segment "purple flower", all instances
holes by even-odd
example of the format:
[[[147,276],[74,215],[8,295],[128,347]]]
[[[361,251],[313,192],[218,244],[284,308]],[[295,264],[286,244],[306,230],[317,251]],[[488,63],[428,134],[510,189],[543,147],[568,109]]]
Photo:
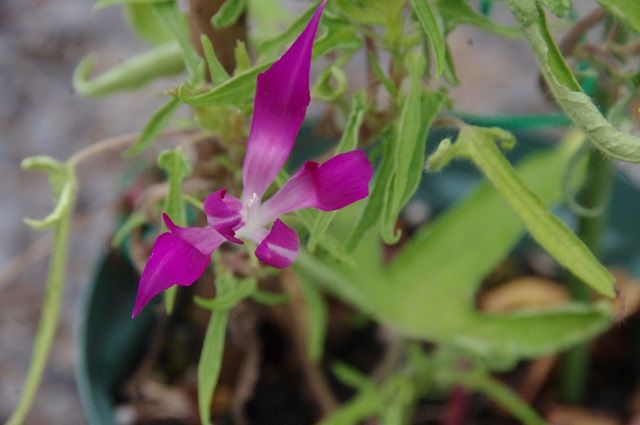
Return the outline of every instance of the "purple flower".
[[[258,76],[253,116],[243,169],[243,194],[241,199],[228,195],[224,189],[209,194],[204,201],[204,210],[209,225],[201,228],[176,226],[166,214],[162,216],[169,231],[157,238],[141,277],[132,316],[136,316],[153,297],[174,285],[189,286],[201,276],[209,263],[212,252],[225,241],[241,244],[246,239],[258,244],[255,254],[264,263],[277,268],[285,268],[293,263],[299,250],[299,241],[297,233],[278,218],[282,215],[300,209],[313,207],[325,211],[337,210],[368,196],[368,185],[372,175],[372,167],[364,152],[357,150],[337,155],[322,164],[309,161],[271,197],[263,202],[262,197],[288,158],[310,102],[309,77],[313,41],[325,4],[324,0],[305,29],[284,55],[267,70]]]

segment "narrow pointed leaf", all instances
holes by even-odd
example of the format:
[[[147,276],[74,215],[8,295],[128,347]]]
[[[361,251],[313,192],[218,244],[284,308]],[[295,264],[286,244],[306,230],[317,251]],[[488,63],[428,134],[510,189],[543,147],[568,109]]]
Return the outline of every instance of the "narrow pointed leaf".
[[[129,26],[138,36],[147,41],[154,44],[159,44],[171,42],[173,38],[171,33],[158,19],[153,12],[151,3],[135,3],[127,3],[124,10],[126,19]]]
[[[224,4],[222,5],[211,19],[211,23],[214,28],[222,29],[230,26],[236,23],[240,16],[244,11],[246,7],[246,0],[226,0]]]
[[[136,142],[122,154],[129,157],[138,155],[151,146],[162,132],[167,126],[172,116],[181,104],[180,98],[172,97],[169,101],[153,114],[150,120],[146,124]]]
[[[640,33],[640,2],[633,0],[598,0],[600,4],[604,7],[611,13],[624,22],[635,31]]]
[[[614,278],[589,250],[587,246],[561,221],[547,209],[543,201],[522,180],[496,146],[496,141],[500,138],[507,139],[513,136],[503,130],[464,126],[451,150],[457,150],[457,156],[468,156],[491,182],[503,198],[525,224],[527,229],[538,243],[562,265],[568,269],[577,277],[597,291],[609,297],[615,296],[613,288]]]
[[[90,56],[84,58],[76,68],[73,77],[73,89],[82,96],[102,96],[119,91],[134,89],[158,78],[170,76],[180,73],[184,68],[180,47],[174,43],[167,43],[158,46],[147,52],[138,55],[101,74],[95,78],[90,79],[94,64],[94,59]]]
[[[152,8],[153,12],[159,21],[169,30],[180,47],[182,54],[185,66],[189,74],[190,80],[194,83],[202,81],[203,77],[203,65],[202,60],[195,49],[190,38],[185,18],[175,2],[153,3]]]
[[[209,71],[212,83],[216,86],[221,84],[229,79],[229,75],[224,68],[218,59],[212,44],[208,37],[205,34],[201,34],[200,40]]]
[[[508,4],[513,14],[519,22],[539,63],[542,74],[557,102],[571,120],[583,131],[588,135],[588,139],[600,150],[611,157],[634,163],[640,163],[640,138],[616,129],[602,114],[591,98],[584,93],[571,72],[548,29],[544,12],[535,0],[508,0]]]
[[[438,77],[443,73],[446,61],[446,44],[443,32],[440,28],[434,10],[428,0],[411,0],[411,5],[418,20],[425,36],[430,41],[436,60],[436,69],[435,76]]]

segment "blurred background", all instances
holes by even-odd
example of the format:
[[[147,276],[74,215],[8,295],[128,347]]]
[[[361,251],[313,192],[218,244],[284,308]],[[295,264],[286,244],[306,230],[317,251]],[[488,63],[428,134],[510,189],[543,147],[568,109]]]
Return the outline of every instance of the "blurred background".
[[[52,197],[44,175],[20,170],[20,161],[27,156],[44,154],[63,160],[79,149],[102,139],[138,130],[163,102],[161,94],[169,85],[165,80],[130,93],[118,94],[102,99],[84,99],[72,93],[71,78],[74,68],[86,54],[96,53],[98,72],[147,48],[127,28],[117,6],[94,13],[90,0],[2,0],[0,4],[0,84],[2,95],[0,106],[0,229],[2,236],[0,246],[0,421],[6,419],[17,401],[28,366],[41,305],[51,238],[49,232],[36,232],[22,223],[24,217],[41,218],[51,211]],[[73,377],[74,347],[74,322],[79,294],[93,275],[95,263],[106,250],[113,227],[120,175],[131,163],[114,154],[102,156],[79,167],[80,191],[72,236],[61,324],[36,404],[27,422],[31,424],[84,424]],[[460,111],[488,114],[497,113],[537,112],[552,109],[539,92],[534,59],[523,41],[507,41],[465,25],[449,37],[462,87],[450,90]],[[309,4],[305,1],[281,1],[293,16]],[[356,88],[361,65],[356,59],[351,67],[353,84]],[[495,8],[499,18],[509,22],[506,11]]]

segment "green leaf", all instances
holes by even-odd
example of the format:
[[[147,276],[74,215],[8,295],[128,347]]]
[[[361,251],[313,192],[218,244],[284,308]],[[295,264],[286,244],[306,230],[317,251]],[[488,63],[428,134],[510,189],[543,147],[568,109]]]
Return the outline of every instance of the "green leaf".
[[[360,93],[354,96],[351,108],[343,134],[335,150],[335,155],[353,150],[357,147],[359,139],[359,132],[367,107],[363,94]],[[310,252],[314,251],[319,242],[326,233],[337,212],[327,212],[319,213],[313,224],[307,246]]]
[[[260,17],[260,19],[256,19],[252,21],[251,32],[256,40],[265,40],[270,39],[281,33],[282,29],[288,25],[290,11],[286,10],[280,2],[265,2],[262,0],[247,0],[248,15],[251,17]]]
[[[74,203],[77,190],[77,181],[74,170],[69,166],[45,155],[25,158],[22,162],[21,167],[26,170],[30,170],[39,171],[47,173],[56,201],[56,205],[50,214],[42,219],[35,219],[25,218],[24,222],[31,227],[39,230],[47,228],[55,225],[69,215]]]
[[[230,78],[223,83],[203,93],[195,94],[190,93],[189,87],[185,85],[181,85],[178,91],[178,95],[182,101],[193,106],[200,107],[206,107],[228,105],[243,105],[253,98],[255,91],[257,75],[270,66],[273,62],[270,62],[254,67],[236,75]]]
[[[161,3],[153,3],[152,8],[153,12],[157,19],[166,27],[180,47],[182,54],[185,66],[189,74],[191,84],[204,80],[203,63],[202,59],[198,54],[191,41],[185,18],[175,1]]]
[[[274,293],[266,291],[257,290],[251,294],[250,298],[256,302],[270,306],[278,305],[284,303],[290,302],[290,298],[287,294]]]
[[[474,294],[482,279],[499,264],[524,234],[524,224],[503,201],[498,193],[485,183],[460,203],[435,219],[417,233],[397,254],[387,269],[381,269],[379,246],[372,232],[366,233],[365,238],[351,255],[359,266],[354,267],[312,257],[302,251],[296,264],[311,278],[341,298],[405,336],[447,344],[462,345],[481,354],[500,353],[514,359],[529,358],[558,351],[581,339],[585,340],[601,331],[610,323],[610,315],[599,306],[564,307],[558,311],[536,312],[527,321],[505,316],[493,339],[488,337],[490,324],[499,320],[479,313],[474,308]],[[581,143],[571,138],[559,148],[529,156],[518,168],[519,177],[548,205],[555,205],[563,199],[562,183],[566,166]],[[508,331],[510,321],[515,325]],[[533,340],[529,334],[537,335]]]
[[[123,152],[123,156],[130,157],[135,156],[141,153],[153,144],[153,143],[166,127],[168,124],[171,117],[181,104],[180,98],[173,97],[157,111],[152,116],[145,126],[137,140],[130,148]]]
[[[370,64],[373,72],[376,77],[381,83],[385,88],[389,94],[395,97],[397,93],[397,89],[395,85],[391,80],[385,73],[376,55],[372,53],[368,53],[368,59]]]
[[[314,59],[333,51],[346,51],[353,52],[361,50],[363,46],[363,40],[351,22],[340,19],[327,14],[323,18],[322,22],[328,31],[320,35],[314,43],[313,54]]]
[[[126,238],[136,229],[140,227],[146,223],[147,219],[145,214],[141,212],[135,212],[130,215],[127,218],[119,227],[112,238],[111,243],[111,247],[115,249],[119,249],[124,243]]]
[[[389,10],[388,0],[336,0],[336,4],[341,12],[354,22],[367,25],[377,25],[386,23]]]
[[[298,273],[300,283],[302,288],[305,307],[307,334],[306,348],[308,357],[314,362],[320,362],[323,356],[325,338],[327,330],[328,316],[328,309],[324,297],[317,287],[306,278],[304,274]]]
[[[347,90],[347,79],[346,75],[341,67],[335,64],[331,65],[322,72],[316,81],[312,89],[312,96],[323,101],[332,102],[344,95]]]
[[[513,38],[521,36],[520,31],[514,27],[507,27],[496,23],[487,17],[476,11],[469,5],[467,0],[436,0],[436,6],[442,17],[445,24],[445,32],[449,34],[457,25],[464,24],[470,24],[486,31],[491,32],[504,37]]]
[[[588,138],[598,149],[611,157],[634,163],[640,163],[640,138],[618,130],[605,118],[594,103],[582,90],[567,65],[548,29],[544,13],[535,0],[509,0],[508,5],[520,24],[536,56],[543,76],[556,100],[567,115],[579,128],[587,134]]]
[[[389,244],[396,243],[400,237],[400,233],[396,232],[395,225],[401,210],[416,190],[423,172],[425,144],[428,130],[433,120],[439,112],[443,103],[443,96],[439,93],[425,93],[422,87],[422,77],[425,67],[424,57],[415,54],[408,57],[410,81],[408,93],[403,103],[398,130],[398,136],[394,145],[392,171],[393,177],[386,181],[385,193],[389,193],[387,201],[383,203],[381,229],[381,235],[384,241]]]
[[[246,8],[246,0],[226,0],[224,4],[219,8],[215,15],[211,19],[211,23],[214,28],[222,29],[229,27],[237,22],[237,21]]]
[[[571,0],[543,0],[544,6],[550,9],[556,16],[560,17],[564,17],[569,11],[571,7]]]
[[[366,205],[358,221],[350,235],[347,249],[351,252],[359,245],[367,230],[368,230],[380,221],[381,212],[389,195],[387,189],[390,185],[393,178],[393,167],[394,163],[393,150],[393,131],[387,131],[383,134],[382,147],[383,151],[381,161],[374,176],[372,187],[370,194],[366,201]]]
[[[568,269],[577,277],[597,291],[612,298],[615,294],[613,288],[614,278],[590,251],[586,245],[560,220],[548,211],[544,203],[520,178],[496,146],[496,140],[512,141],[513,137],[509,132],[496,128],[490,129],[466,126],[461,129],[455,145],[439,150],[438,155],[467,157],[471,159],[496,188],[505,201],[518,215],[536,241],[562,265]]]
[[[215,310],[211,315],[207,329],[197,369],[198,405],[200,420],[204,425],[211,425],[211,404],[220,373],[223,358],[227,323],[228,323],[229,314],[227,309]],[[222,297],[233,290],[235,282],[232,275],[218,274],[216,279],[217,297]]]
[[[156,3],[162,3],[173,0],[98,0],[94,6],[94,10],[99,10],[110,6],[119,4],[130,5],[150,5]]]
[[[173,149],[162,151],[158,157],[158,166],[166,172],[168,176],[169,189],[165,199],[164,211],[178,226],[186,226],[186,211],[183,197],[182,186],[182,181],[192,173],[190,164],[181,148],[178,147]],[[165,291],[165,305],[168,315],[172,312],[178,286],[173,286]]]
[[[233,286],[228,290],[223,293],[216,294],[216,297],[212,299],[204,299],[199,297],[195,297],[196,304],[206,309],[213,311],[224,311],[229,310],[241,301],[256,294],[257,288],[257,283],[255,278],[247,278],[239,280],[234,278]]]
[[[250,69],[252,65],[250,57],[248,51],[244,42],[240,40],[237,40],[234,50],[235,63],[236,65],[235,73],[238,74]]]
[[[312,15],[320,4],[320,0],[317,0],[301,15],[294,21],[282,32],[277,36],[268,40],[258,43],[257,50],[260,58],[272,60],[282,51],[287,44],[291,42],[299,35],[310,20]]]
[[[185,103],[199,107],[204,107],[228,105],[243,105],[254,98],[257,75],[272,65],[275,60],[271,59],[263,63],[241,71],[223,83],[205,92],[193,92],[188,85],[180,85],[178,95]],[[327,27],[332,28],[323,36],[317,39],[314,45],[313,55],[314,59],[327,53],[340,49],[357,50],[362,46],[362,41],[356,34],[354,29],[345,23],[334,22]],[[260,55],[267,57],[270,55],[262,54]]]
[[[172,35],[162,23],[158,19],[153,12],[152,4],[146,3],[127,3],[124,10],[126,19],[129,25],[138,36],[147,41],[156,44],[160,44],[169,42],[173,39]]]
[[[73,89],[82,96],[104,96],[114,92],[133,89],[141,86],[157,78],[171,76],[179,73],[184,69],[184,65],[179,46],[174,43],[166,43],[153,48],[153,49],[127,60],[93,79],[89,80],[94,64],[94,59],[90,56],[85,57],[77,67],[73,76]]]
[[[598,0],[600,4],[616,17],[620,19],[636,32],[640,32],[640,2],[633,0]]]
[[[425,36],[430,42],[433,49],[436,60],[436,77],[440,76],[444,71],[446,60],[446,43],[444,35],[438,23],[435,13],[428,0],[411,0],[411,5],[418,20]]]
[[[230,77],[218,59],[213,46],[208,37],[204,34],[201,34],[200,40],[205,58],[211,77],[211,81],[215,86],[223,83]]]

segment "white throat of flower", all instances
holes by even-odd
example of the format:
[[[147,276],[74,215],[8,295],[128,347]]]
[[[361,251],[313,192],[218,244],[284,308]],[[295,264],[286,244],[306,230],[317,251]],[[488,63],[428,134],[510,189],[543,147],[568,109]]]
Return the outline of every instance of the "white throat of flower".
[[[260,218],[259,210],[260,211],[261,200],[257,193],[254,192],[243,205],[241,212],[241,216],[243,224],[241,228],[235,233],[238,237],[243,238],[245,237],[257,242],[263,239],[266,235],[267,231],[264,227],[265,225]]]

